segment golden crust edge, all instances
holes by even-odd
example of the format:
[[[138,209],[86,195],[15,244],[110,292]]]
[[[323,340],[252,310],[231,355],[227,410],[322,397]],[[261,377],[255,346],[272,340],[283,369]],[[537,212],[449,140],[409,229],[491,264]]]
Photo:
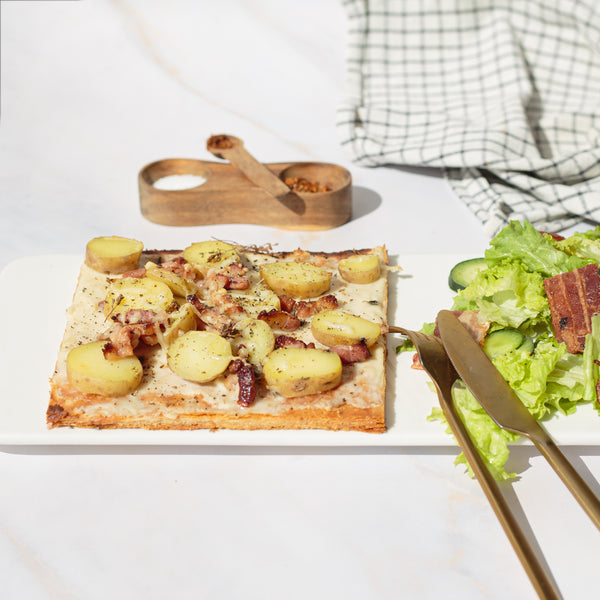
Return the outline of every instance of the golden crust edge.
[[[385,418],[385,404],[366,408],[344,405],[332,409],[310,408],[293,408],[277,415],[259,414],[234,415],[225,413],[205,412],[198,414],[184,413],[171,420],[154,416],[147,418],[140,416],[119,417],[117,423],[109,417],[96,417],[89,418],[84,415],[71,414],[51,401],[47,410],[48,428],[73,427],[93,429],[136,429],[159,430],[198,430],[202,429],[217,430],[221,429],[236,430],[297,430],[312,429],[336,431],[357,431],[373,433],[382,433],[386,431]]]

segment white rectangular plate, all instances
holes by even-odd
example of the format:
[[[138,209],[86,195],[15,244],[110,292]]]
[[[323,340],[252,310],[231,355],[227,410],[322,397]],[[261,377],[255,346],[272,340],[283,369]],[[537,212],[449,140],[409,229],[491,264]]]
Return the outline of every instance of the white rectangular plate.
[[[49,397],[49,383],[65,324],[65,311],[70,304],[83,257],[69,255],[24,257],[9,264],[0,275],[0,312],[3,322],[0,349],[0,445],[172,445],[309,446],[448,446],[454,443],[441,423],[426,420],[437,400],[424,373],[410,368],[412,353],[395,354],[400,337],[388,335],[388,431],[382,434],[307,430],[295,431],[175,431],[56,429],[48,430],[44,421]],[[403,269],[398,273],[390,273],[389,323],[418,330],[424,322],[433,321],[439,309],[450,308],[453,293],[446,286],[450,267],[467,256],[447,254],[443,255],[400,255],[391,259]],[[597,445],[600,441],[600,416],[589,406],[582,406],[570,417],[556,416],[545,425],[558,443],[574,445]]]

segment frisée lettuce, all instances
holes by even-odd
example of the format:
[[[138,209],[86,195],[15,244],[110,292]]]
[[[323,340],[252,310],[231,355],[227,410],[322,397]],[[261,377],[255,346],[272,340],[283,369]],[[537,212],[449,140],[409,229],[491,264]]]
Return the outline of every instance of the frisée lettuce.
[[[491,357],[492,361],[523,403],[537,420],[545,419],[557,413],[569,414],[575,411],[578,404],[592,402],[600,413],[595,389],[600,375],[600,315],[592,316],[592,331],[586,338],[584,354],[570,354],[564,344],[554,338],[550,308],[543,285],[544,279],[594,263],[600,263],[600,228],[561,240],[539,232],[528,222],[511,222],[493,239],[485,253],[487,268],[479,272],[470,283],[455,296],[452,310],[480,310],[481,320],[491,323],[488,333],[506,328],[517,329],[534,340],[533,350],[518,348]],[[453,389],[455,405],[475,444],[497,480],[508,479],[516,475],[505,470],[509,455],[508,445],[520,437],[498,427],[487,414],[461,381]],[[435,407],[429,419],[444,420],[442,411]],[[427,324],[422,331],[432,331],[433,324]],[[467,463],[462,453],[456,463]]]

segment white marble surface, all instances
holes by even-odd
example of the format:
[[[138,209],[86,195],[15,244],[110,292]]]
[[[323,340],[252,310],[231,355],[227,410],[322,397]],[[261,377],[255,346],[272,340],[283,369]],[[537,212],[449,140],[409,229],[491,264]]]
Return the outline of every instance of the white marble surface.
[[[251,243],[275,241],[280,249],[357,247],[386,242],[391,254],[459,252],[480,253],[487,243],[477,222],[436,173],[407,169],[359,169],[349,163],[338,145],[334,126],[336,105],[343,96],[345,16],[337,0],[111,1],[3,2],[1,6],[0,267],[21,256],[54,253],[80,254],[87,240],[96,235],[119,234],[142,238],[148,246],[179,247],[211,236]],[[0,447],[0,586],[5,599],[319,598],[470,599],[535,598],[535,593],[478,486],[453,464],[455,448],[349,448],[171,447],[44,448]],[[206,138],[221,131],[237,135],[262,162],[317,160],[337,163],[351,169],[355,186],[354,218],[350,223],[329,232],[287,232],[260,226],[235,225],[171,228],[151,223],[140,216],[136,174],[147,162],[170,157],[213,159],[205,150]],[[593,597],[600,536],[543,460],[529,447],[513,451],[514,464],[527,467],[519,480],[504,489],[548,563],[566,599]],[[600,461],[597,447],[572,447],[565,451],[597,492]],[[40,294],[40,300],[53,291],[36,289],[34,273],[21,290],[1,290],[9,294]],[[44,327],[28,314],[24,327]]]

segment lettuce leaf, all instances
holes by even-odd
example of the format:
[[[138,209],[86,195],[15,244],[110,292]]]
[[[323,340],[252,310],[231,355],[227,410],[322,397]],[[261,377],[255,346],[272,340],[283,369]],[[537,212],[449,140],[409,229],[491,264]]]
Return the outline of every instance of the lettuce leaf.
[[[585,376],[585,387],[584,396],[585,400],[593,402],[597,411],[600,412],[600,405],[598,404],[596,387],[600,374],[600,367],[596,361],[600,359],[600,315],[596,314],[591,317],[591,333],[586,336],[585,346],[582,359]]]
[[[595,262],[600,263],[600,238],[589,235],[576,234],[563,240],[552,242],[554,247],[567,254],[584,259],[590,259]]]
[[[515,478],[516,474],[506,472],[505,465],[509,457],[508,444],[514,442],[519,436],[501,429],[494,423],[464,384],[460,381],[455,384],[453,391],[454,406],[457,414],[463,422],[475,446],[488,466],[493,477],[499,481]],[[446,422],[443,412],[439,408],[435,408],[428,419]],[[463,453],[459,453],[454,464],[465,464],[471,477],[474,475]],[[447,432],[451,433],[449,427]]]
[[[516,350],[494,357],[493,362],[504,378],[514,390],[519,398],[536,419],[541,419],[551,413],[553,407],[547,404],[546,390],[550,376],[557,368],[564,372],[564,366],[558,363],[567,352],[566,347],[563,343],[558,344],[551,341],[543,341],[536,344],[534,353],[530,355],[528,353]],[[576,395],[580,400],[583,393],[583,385],[580,385]],[[558,372],[554,378],[556,384],[559,380]]]
[[[592,261],[568,254],[556,247],[549,236],[544,235],[535,229],[531,223],[512,221],[490,241],[490,246],[485,253],[486,262],[491,266],[506,260],[515,261],[520,261],[528,271],[540,273],[543,277],[549,277],[579,268]]]
[[[453,310],[466,310],[470,308],[479,308],[482,318],[487,321],[493,322],[501,326],[518,328],[525,324],[528,329],[532,329],[538,322],[550,323],[550,310],[543,286],[543,278],[540,273],[527,271],[520,261],[511,262],[505,261],[480,272],[468,286],[459,292],[454,301]]]
[[[587,238],[591,240],[600,240],[600,226],[596,226],[595,228],[587,230],[588,231],[575,233],[572,235],[579,237],[579,236]]]
[[[588,401],[586,396],[587,376],[582,355],[565,353],[558,361],[553,371],[549,374],[545,394],[545,403],[550,413],[557,411],[567,415],[575,412],[577,404]]]

